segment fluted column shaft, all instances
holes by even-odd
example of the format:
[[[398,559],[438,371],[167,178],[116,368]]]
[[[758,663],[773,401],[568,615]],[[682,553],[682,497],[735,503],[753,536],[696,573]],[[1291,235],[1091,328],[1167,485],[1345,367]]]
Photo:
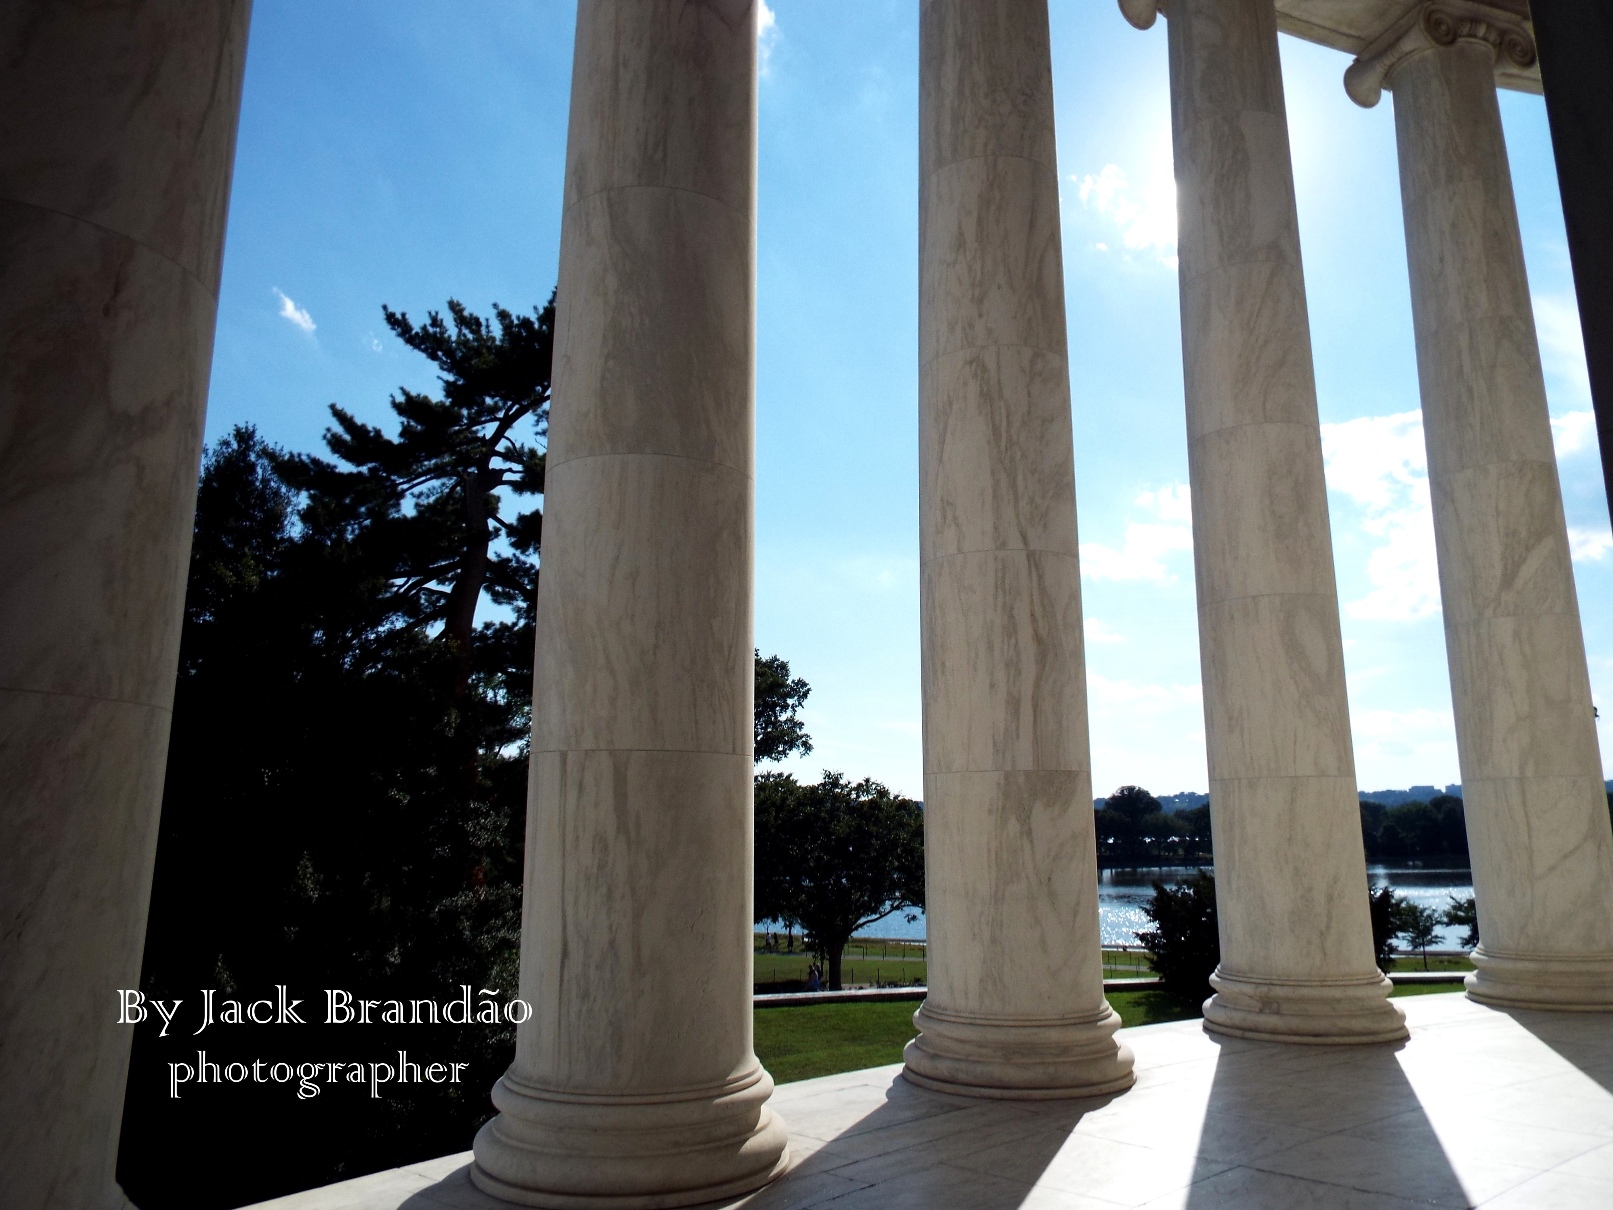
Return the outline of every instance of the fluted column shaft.
[[[118,1026],[117,988],[137,988],[157,833],[249,14],[248,0],[98,4],[14,0],[0,9],[0,367],[0,1174],[0,1200],[17,1210],[95,1210],[126,1205],[114,1176],[130,1039],[129,1026]]]
[[[762,1185],[783,1165],[787,1132],[766,1105],[773,1084],[752,1051],[752,600],[756,11],[752,0],[584,0],[579,4],[568,145],[547,479],[543,580],[539,600],[520,991],[534,1013],[518,1030],[515,1062],[493,1091],[500,1114],[477,1135],[473,1179],[504,1199],[540,1206],[673,1206],[713,1200]]]
[[[1119,1022],[1103,997],[1083,645],[1048,22],[1045,0],[926,0],[921,14],[920,506],[929,995],[914,1019],[921,1033],[905,1052],[908,1078],[933,1087],[984,1096],[1072,1096],[1125,1087],[1132,1081],[1130,1053],[1112,1039]]]
[[[1221,952],[1205,1023],[1218,1032],[1293,1041],[1362,1042],[1404,1036],[1403,1016],[1385,1000],[1389,986],[1374,963],[1298,225],[1273,0],[1172,0],[1168,14],[1173,131],[1179,199],[1180,292],[1196,576]]]
[[[1613,1008],[1613,849],[1579,615],[1529,291],[1494,81],[1496,50],[1482,24],[1464,37],[1438,23],[1439,7],[1429,6],[1431,30],[1451,36],[1403,59],[1391,74],[1429,476],[1461,772],[1481,939],[1468,989],[1477,1000],[1516,1006]]]

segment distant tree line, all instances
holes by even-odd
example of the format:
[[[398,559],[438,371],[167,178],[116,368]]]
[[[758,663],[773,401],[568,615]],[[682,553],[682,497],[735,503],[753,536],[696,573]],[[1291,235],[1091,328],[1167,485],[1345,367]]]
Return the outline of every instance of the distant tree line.
[[[1208,863],[1213,857],[1209,805],[1172,813],[1164,812],[1158,799],[1141,787],[1127,784],[1112,793],[1094,813],[1099,864],[1105,867],[1135,865],[1187,865]]]
[[[1214,858],[1209,805],[1170,813],[1163,812],[1159,800],[1140,786],[1128,785],[1115,790],[1094,812],[1098,859],[1102,867],[1209,864]],[[1427,802],[1413,801],[1391,807],[1371,800],[1359,803],[1364,850],[1368,862],[1422,862],[1438,860],[1466,863],[1469,857],[1462,798],[1441,794]],[[1610,811],[1613,815],[1613,798],[1610,794]]]
[[[1373,862],[1417,861],[1446,858],[1467,863],[1469,852],[1462,798],[1443,794],[1435,796],[1427,802],[1413,801],[1392,807],[1370,800],[1359,803],[1366,860]]]

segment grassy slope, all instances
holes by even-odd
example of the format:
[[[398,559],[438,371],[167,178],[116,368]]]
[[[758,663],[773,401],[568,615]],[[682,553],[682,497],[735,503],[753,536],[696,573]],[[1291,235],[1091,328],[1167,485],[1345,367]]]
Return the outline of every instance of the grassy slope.
[[[1430,984],[1397,986],[1391,994],[1392,998],[1402,998],[1408,996],[1461,992],[1463,986],[1459,984]]]
[[[755,1009],[755,1049],[763,1064],[779,1083],[900,1062],[904,1045],[915,1033],[911,1019],[918,1002],[863,1002]]]
[[[1403,953],[1392,959],[1392,969],[1396,972],[1417,972],[1426,970],[1435,972],[1450,971],[1469,971],[1474,969],[1471,960],[1466,956],[1430,955],[1424,965],[1424,959],[1415,953],[1408,955]]]
[[[843,981],[846,985],[912,986],[924,984],[928,978],[923,944],[911,944],[855,941],[848,946],[844,956]],[[792,981],[804,982],[813,956],[805,951],[770,952],[758,947],[754,954],[754,980],[759,986]],[[1105,978],[1148,977],[1151,973],[1149,958],[1145,953],[1134,951],[1105,951]]]
[[[792,1007],[755,1009],[755,1045],[758,1056],[777,1082],[782,1083],[901,1062],[903,1046],[916,1034],[911,1021],[918,1002],[858,1002]],[[1198,1001],[1183,1001],[1160,991],[1112,992],[1107,998],[1128,1027],[1195,1018],[1201,1014]],[[1447,993],[1458,989],[1449,984],[1396,988],[1394,996]]]
[[[755,1051],[778,1083],[901,1062],[903,1046],[916,1034],[911,1020],[918,1001],[850,1003],[755,1009]],[[1197,1004],[1185,1005],[1166,994],[1158,991],[1113,993],[1108,998],[1127,1026],[1149,1024],[1198,1016]]]
[[[928,978],[923,943],[868,941],[858,939],[849,943],[844,953],[842,978],[846,985],[906,986],[923,984]],[[808,967],[814,959],[812,954],[799,949],[788,952],[767,951],[763,948],[759,936],[754,956],[754,980],[759,985],[806,981]]]
[[[843,980],[846,985],[921,985],[928,979],[923,946],[914,944],[853,942],[846,950]],[[780,981],[805,981],[812,955],[798,950],[791,953],[771,953],[758,950],[755,955],[754,980],[759,984],[770,985]],[[1127,952],[1106,949],[1104,956],[1105,978],[1148,977],[1152,972],[1148,955],[1135,950]],[[1432,971],[1472,970],[1468,957],[1442,956],[1429,957],[1426,969]],[[1393,961],[1393,969],[1401,972],[1425,970],[1422,958],[1414,954],[1397,956]]]

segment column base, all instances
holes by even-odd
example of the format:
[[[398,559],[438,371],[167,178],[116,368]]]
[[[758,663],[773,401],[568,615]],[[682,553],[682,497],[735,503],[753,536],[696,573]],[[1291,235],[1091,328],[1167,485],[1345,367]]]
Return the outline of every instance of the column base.
[[[1582,956],[1495,954],[1486,952],[1482,944],[1471,955],[1476,969],[1465,981],[1468,998],[1494,1007],[1567,1011],[1613,1011],[1613,953]]]
[[[613,1210],[663,1210],[731,1198],[755,1190],[781,1174],[788,1163],[788,1130],[766,1104],[775,1085],[759,1064],[748,1073],[719,1087],[680,1093],[641,1096],[568,1093],[525,1084],[510,1071],[493,1087],[493,1102],[500,1112],[476,1134],[471,1180],[485,1193],[517,1204],[563,1210],[604,1207]]]
[[[1403,1012],[1386,998],[1393,986],[1385,976],[1335,981],[1257,980],[1231,975],[1219,969],[1209,978],[1215,993],[1203,1005],[1205,1028],[1213,1033],[1249,1039],[1317,1045],[1364,1044],[1400,1041],[1409,1037]]]
[[[1062,1099],[1092,1097],[1123,1091],[1135,1083],[1132,1052],[1113,1038],[1122,1021],[1108,1004],[1088,1018],[1057,1021],[982,1019],[939,1011],[925,1002],[913,1016],[920,1033],[904,1050],[904,1078],[921,1087],[965,1096],[1004,1099]]]

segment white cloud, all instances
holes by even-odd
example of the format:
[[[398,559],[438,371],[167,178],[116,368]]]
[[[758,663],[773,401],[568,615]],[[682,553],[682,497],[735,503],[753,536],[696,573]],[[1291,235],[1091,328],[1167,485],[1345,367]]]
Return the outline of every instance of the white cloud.
[[[1412,411],[1321,426],[1328,487],[1346,496],[1365,513],[1360,529],[1380,541],[1368,556],[1367,576],[1372,588],[1364,598],[1345,604],[1347,615],[1362,620],[1409,621],[1435,614],[1440,610],[1438,576],[1420,411]]]
[[[1161,584],[1175,583],[1177,577],[1164,562],[1167,556],[1192,550],[1190,493],[1187,484],[1171,484],[1154,491],[1145,491],[1137,497],[1136,504],[1150,514],[1151,520],[1127,522],[1122,546],[1118,549],[1095,542],[1082,542],[1080,548],[1083,577],[1090,580],[1149,581]]]
[[[1100,619],[1087,616],[1084,621],[1084,634],[1087,644],[1111,644],[1122,643],[1126,641],[1125,636]]]
[[[1109,163],[1096,174],[1069,177],[1078,184],[1078,197],[1083,206],[1115,231],[1121,246],[1130,252],[1149,252],[1158,262],[1174,268],[1177,263],[1177,216],[1175,183],[1169,178],[1159,178],[1141,188],[1133,187],[1123,168]],[[1107,240],[1094,243],[1096,250],[1108,252],[1110,245]]]
[[[1430,737],[1441,738],[1454,737],[1453,714],[1448,710],[1416,709],[1410,711],[1364,710],[1352,714],[1352,730],[1356,738],[1381,741],[1386,740],[1411,740]]]
[[[1154,683],[1102,676],[1089,668],[1087,677],[1095,794],[1123,784],[1140,784],[1170,791],[1207,785],[1201,690],[1199,685],[1164,682]]]
[[[1386,415],[1321,426],[1328,488],[1343,493],[1370,512],[1382,512],[1405,503],[1408,495],[1415,493],[1418,484],[1426,482],[1426,455],[1420,410]]]
[[[300,307],[289,297],[277,287],[272,291],[280,300],[279,316],[288,320],[306,333],[312,333],[317,326],[306,309]]]
[[[1596,446],[1596,430],[1594,413],[1589,410],[1568,412],[1551,420],[1555,452],[1558,458]]]
[[[1357,785],[1364,790],[1420,784],[1441,785],[1460,780],[1453,717],[1449,710],[1419,709],[1401,711],[1372,709],[1352,711],[1351,721],[1357,768]]]
[[[1154,714],[1177,710],[1185,707],[1202,708],[1202,691],[1199,685],[1141,683],[1127,680],[1106,678],[1089,670],[1087,678],[1091,705],[1095,707],[1124,708],[1129,714]]]
[[[371,351],[378,354],[383,352],[383,347],[380,341],[373,333],[368,333],[368,345]]]
[[[1359,528],[1379,541],[1367,558],[1367,575],[1371,588],[1367,595],[1343,606],[1349,616],[1360,620],[1411,621],[1440,612],[1438,573],[1421,413],[1412,411],[1321,426],[1328,488],[1347,497],[1364,512]],[[1594,415],[1588,411],[1575,411],[1552,419],[1554,444],[1559,458],[1595,446]],[[1577,562],[1600,562],[1613,548],[1613,532],[1570,526],[1568,533],[1572,557]]]
[[[771,55],[780,35],[777,24],[776,13],[765,0],[760,0],[758,19],[758,68],[760,76],[765,77],[770,73]]]
[[[1155,491],[1145,491],[1137,499],[1138,504],[1150,509],[1163,521],[1190,527],[1192,518],[1190,489],[1187,484],[1177,483],[1163,486]]]
[[[1567,530],[1572,559],[1576,562],[1596,562],[1602,560],[1613,547],[1613,533],[1605,529],[1592,529],[1570,525]]]
[[[1582,330],[1576,300],[1571,294],[1533,295],[1533,308],[1543,367],[1548,377],[1558,380],[1566,389],[1566,393],[1576,402],[1590,400],[1590,393]]]

